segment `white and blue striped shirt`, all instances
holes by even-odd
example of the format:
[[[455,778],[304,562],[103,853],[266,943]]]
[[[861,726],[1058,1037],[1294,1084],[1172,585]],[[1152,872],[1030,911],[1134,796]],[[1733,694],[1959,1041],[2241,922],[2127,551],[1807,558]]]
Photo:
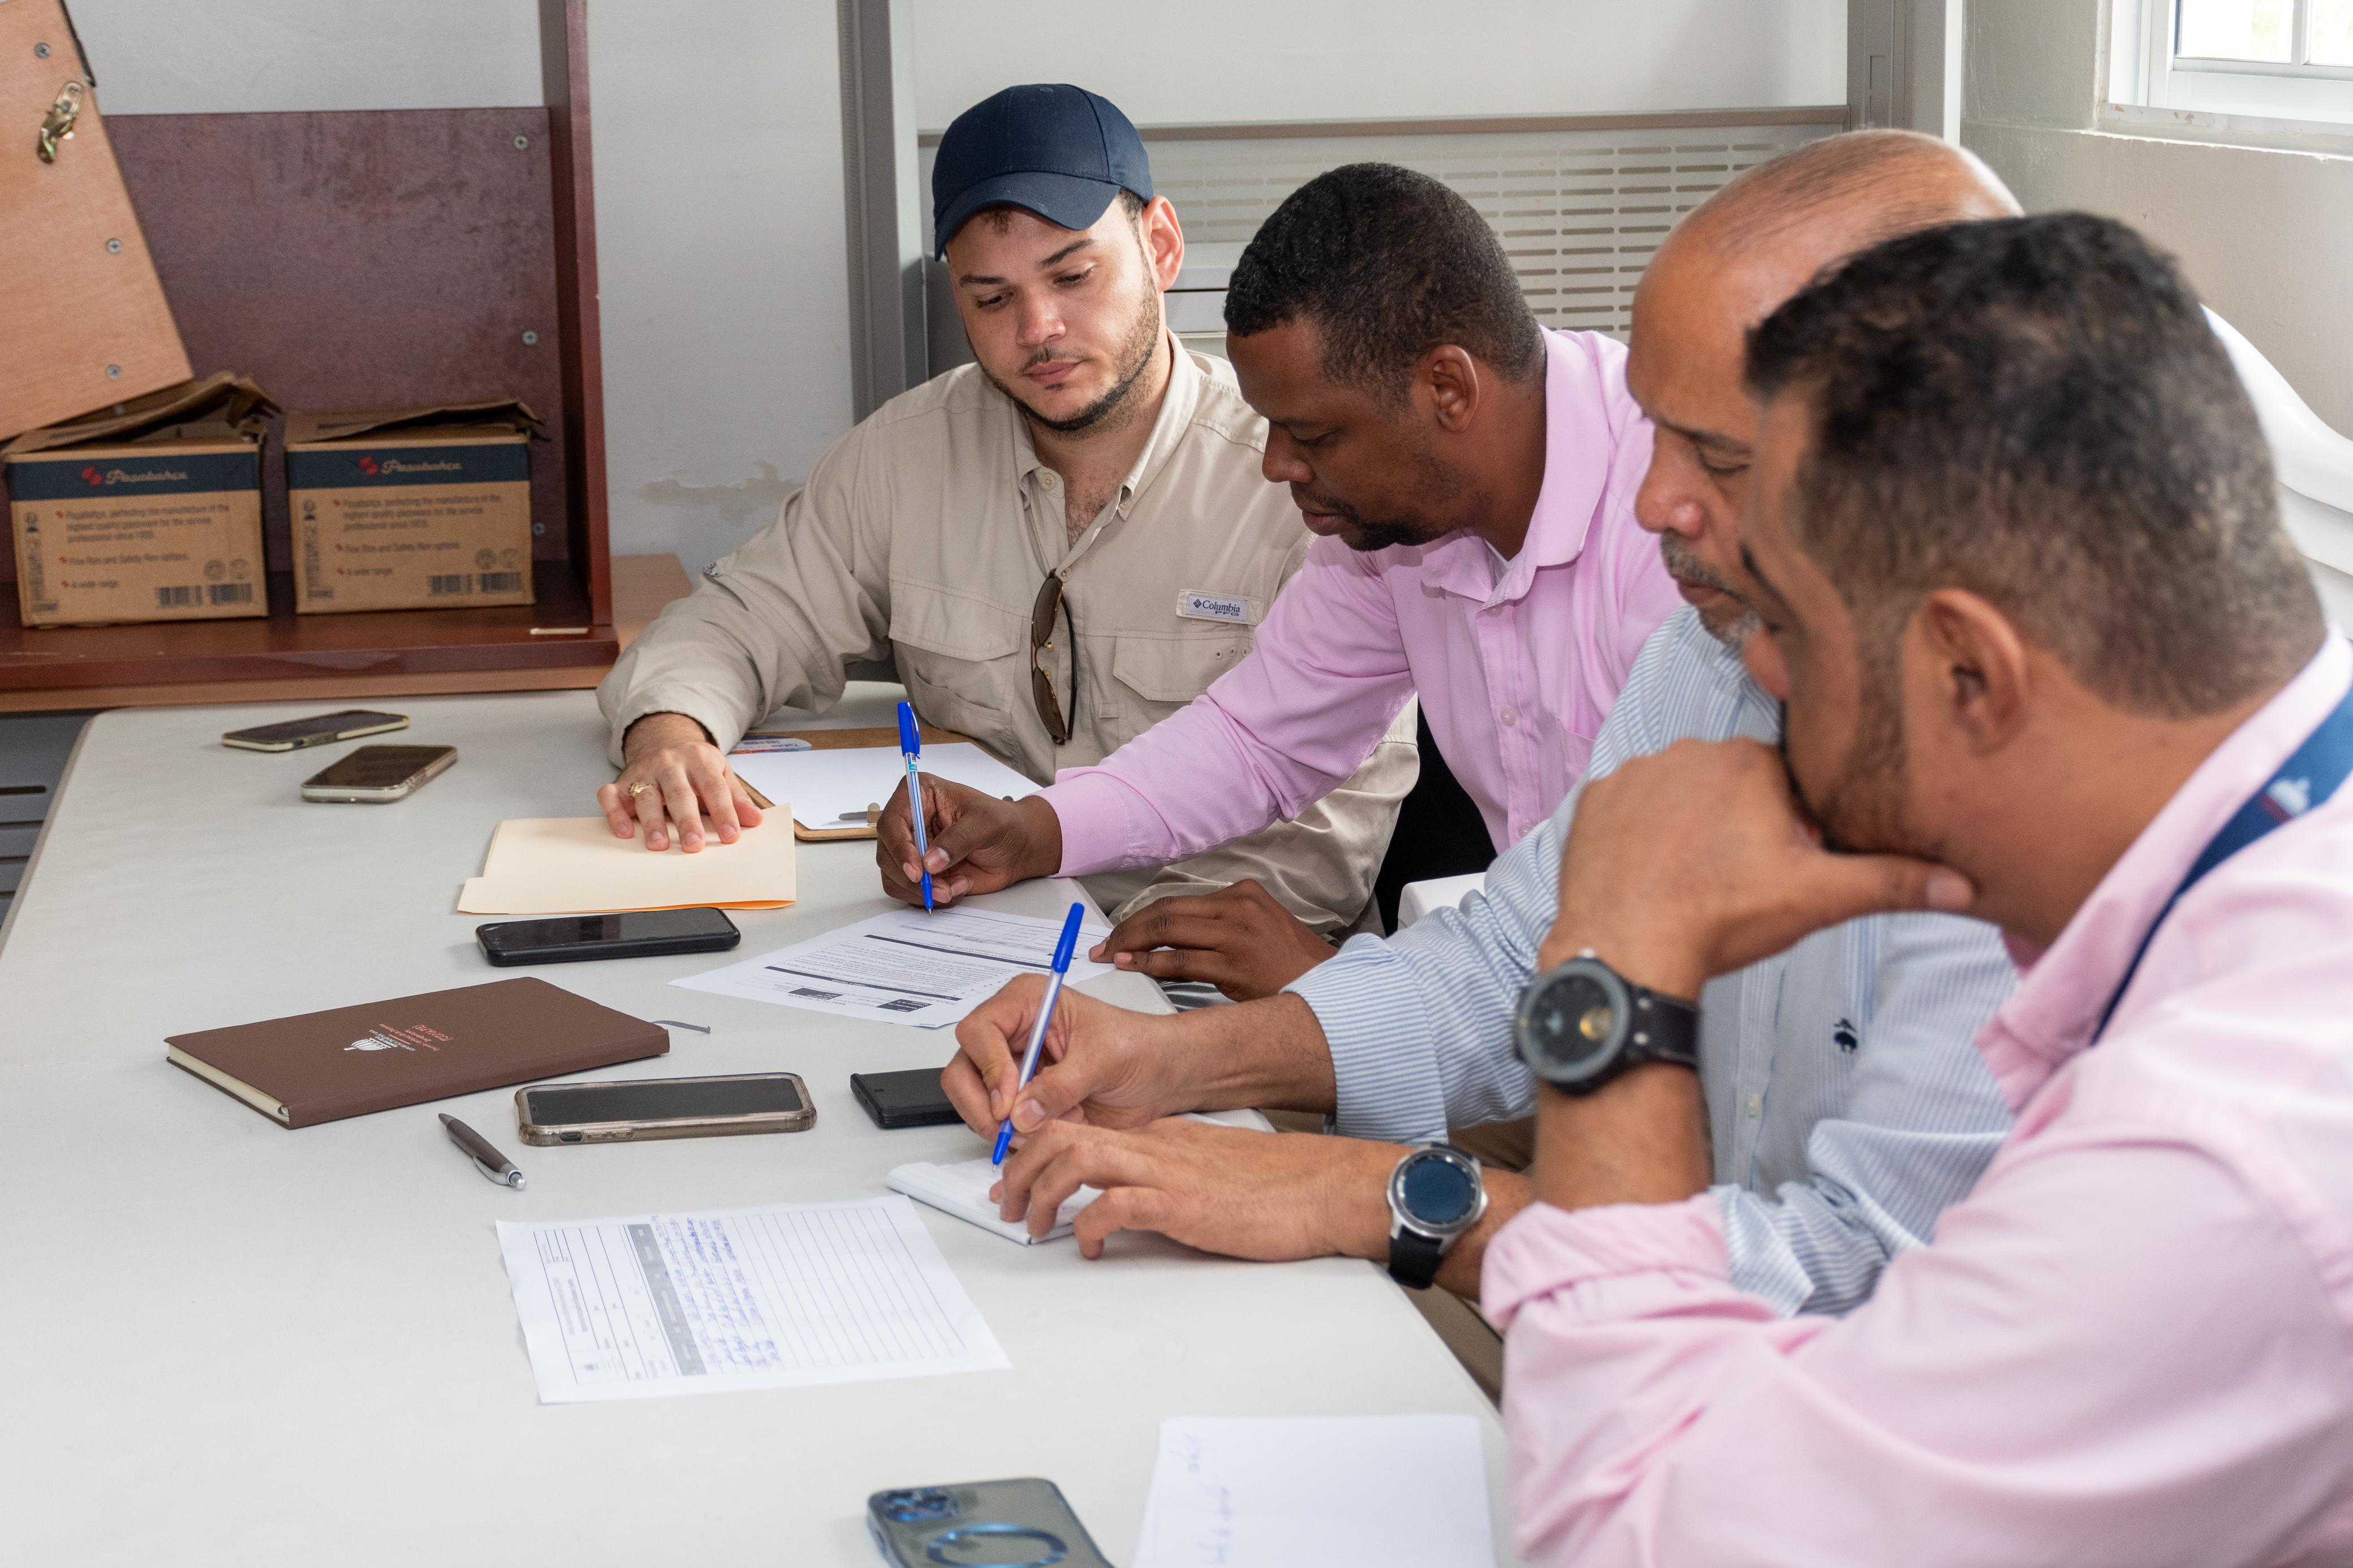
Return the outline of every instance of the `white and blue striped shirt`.
[[[2008,1131],[2010,1116],[1972,1040],[2015,983],[2016,973],[1992,926],[1952,916],[1908,914],[1862,919],[1812,935],[1785,953],[1709,983],[1702,993],[1701,1059],[1732,1283],[1785,1311],[1844,1312],[1869,1296],[1880,1270],[1895,1252],[1928,1238],[1937,1214],[1970,1189]],[[1363,935],[1289,987],[1314,1009],[1329,1042],[1337,1081],[1337,1131],[1404,1142],[1443,1136],[1446,1129],[1529,1114],[1535,1082],[1513,1048],[1512,1016],[1556,910],[1558,863],[1578,791],[1573,790],[1547,822],[1496,860],[1480,894],[1385,940]],[[1589,778],[1684,738],[1777,740],[1778,709],[1686,607],[1649,638],[1594,749]]]

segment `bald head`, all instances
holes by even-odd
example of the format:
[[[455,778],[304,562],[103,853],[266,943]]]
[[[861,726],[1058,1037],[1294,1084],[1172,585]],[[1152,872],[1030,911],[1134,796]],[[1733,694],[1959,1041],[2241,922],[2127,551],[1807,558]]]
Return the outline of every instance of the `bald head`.
[[[1661,533],[1667,564],[1713,631],[1736,641],[1745,626],[1739,597],[1746,584],[1737,559],[1737,515],[1755,439],[1755,414],[1743,380],[1746,333],[1831,264],[1900,235],[1967,220],[2014,216],[2021,209],[1997,176],[1972,154],[1927,136],[1900,131],[1869,131],[1828,137],[1746,171],[1687,216],[1657,252],[1636,290],[1628,385],[1657,428],[1659,441],[1636,509],[1644,525]]]
[[[1761,251],[1801,251],[1827,263],[1894,237],[1951,222],[2016,216],[2021,209],[2002,182],[1973,153],[1907,130],[1873,130],[1825,138],[1743,172],[1687,216],[1670,242],[1706,247],[1720,257],[1744,257]]]

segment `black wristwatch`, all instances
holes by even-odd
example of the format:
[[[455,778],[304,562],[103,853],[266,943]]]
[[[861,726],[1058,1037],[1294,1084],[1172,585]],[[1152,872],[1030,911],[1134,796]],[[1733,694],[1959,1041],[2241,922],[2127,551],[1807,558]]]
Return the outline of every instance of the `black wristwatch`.
[[[1658,1061],[1698,1070],[1698,1009],[1694,1004],[1631,984],[1589,951],[1535,976],[1523,991],[1515,1021],[1515,1040],[1520,1056],[1538,1078],[1567,1094],[1592,1094],[1633,1066]]]
[[[1392,1217],[1389,1237],[1388,1274],[1400,1284],[1415,1289],[1427,1289],[1453,1242],[1475,1226],[1485,1212],[1487,1197],[1477,1160],[1442,1142],[1414,1148],[1394,1168],[1388,1185],[1388,1199]]]

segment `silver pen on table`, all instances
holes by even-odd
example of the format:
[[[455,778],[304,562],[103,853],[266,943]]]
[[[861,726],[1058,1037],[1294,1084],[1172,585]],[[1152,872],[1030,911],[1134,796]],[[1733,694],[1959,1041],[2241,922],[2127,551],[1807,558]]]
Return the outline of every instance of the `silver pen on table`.
[[[523,1173],[505,1156],[468,1125],[447,1113],[440,1113],[439,1119],[451,1142],[466,1152],[486,1178],[514,1190],[522,1190],[526,1184]]]

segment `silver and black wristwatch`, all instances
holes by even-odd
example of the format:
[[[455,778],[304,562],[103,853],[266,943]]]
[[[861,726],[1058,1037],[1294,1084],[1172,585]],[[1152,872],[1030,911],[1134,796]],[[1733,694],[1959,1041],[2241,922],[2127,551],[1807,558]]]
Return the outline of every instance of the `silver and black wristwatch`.
[[[1535,976],[1523,991],[1515,1021],[1515,1040],[1520,1056],[1537,1077],[1566,1093],[1591,1094],[1634,1066],[1656,1061],[1698,1070],[1698,1008],[1692,1003],[1632,984],[1588,951]]]
[[[1387,1188],[1390,1214],[1388,1272],[1398,1282],[1416,1290],[1429,1288],[1443,1258],[1458,1238],[1479,1223],[1488,1202],[1478,1162],[1466,1152],[1440,1142],[1414,1148],[1394,1167]]]

